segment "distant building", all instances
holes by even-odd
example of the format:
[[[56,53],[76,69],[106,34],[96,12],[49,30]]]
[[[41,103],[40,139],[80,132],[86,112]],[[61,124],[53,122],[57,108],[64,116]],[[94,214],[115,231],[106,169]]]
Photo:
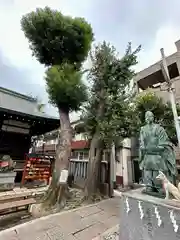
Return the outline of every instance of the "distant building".
[[[36,99],[27,96],[5,88],[0,87],[0,158],[4,155],[10,155],[12,159],[16,161],[17,182],[21,180],[21,179],[25,157],[25,154],[29,152],[29,150],[31,143],[31,137],[34,135],[38,135],[43,134],[48,131],[59,128],[59,119],[52,117],[38,111],[38,104]]]
[[[115,180],[118,184],[126,186],[132,184],[133,180],[133,170],[131,158],[131,143],[130,139],[125,139],[116,150],[116,154],[115,171]],[[75,135],[72,142],[72,146],[71,161],[74,163],[83,162],[88,162],[90,144],[83,133],[78,133],[80,134],[75,134]],[[44,152],[44,154],[49,155],[47,154],[53,155],[55,154],[56,146],[58,142],[59,129],[51,132],[44,135],[44,144],[43,146],[43,141],[39,141],[37,145],[36,152]],[[102,161],[107,162],[109,162],[110,158],[110,151],[106,150],[104,150],[103,157]],[[80,124],[80,121],[75,121],[77,122],[72,122],[72,125],[73,129],[76,125]]]
[[[137,74],[134,79],[134,80],[137,85],[137,90],[146,90],[147,88],[151,88],[156,92],[158,96],[162,97],[165,101],[169,100],[168,94],[166,90],[165,81],[161,68],[161,60],[152,65],[137,73]],[[173,84],[174,90],[175,92],[176,102],[180,102],[180,40],[179,40],[175,43],[177,50],[177,51],[169,56],[166,57],[170,78]]]

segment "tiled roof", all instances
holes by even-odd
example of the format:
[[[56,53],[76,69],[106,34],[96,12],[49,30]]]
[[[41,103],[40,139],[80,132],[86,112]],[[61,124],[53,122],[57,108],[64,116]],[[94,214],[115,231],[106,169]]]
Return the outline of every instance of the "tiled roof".
[[[89,141],[84,140],[80,140],[78,141],[72,141],[72,146],[71,144],[72,149],[85,149],[89,148]]]
[[[30,115],[36,117],[52,119],[58,119],[57,117],[53,117],[46,114],[47,113],[42,113],[38,111],[38,105],[37,101],[33,98],[16,92],[5,88],[0,87],[0,109],[3,111],[20,113],[21,114]]]
[[[83,149],[87,149],[91,146],[89,146],[89,142],[85,140],[80,140],[78,141],[72,141],[72,143],[71,148],[74,150]],[[56,147],[55,144],[46,145],[45,143],[44,150],[46,152],[55,152]],[[41,152],[43,151],[43,147],[42,146],[40,147],[36,147],[35,151],[37,152]]]

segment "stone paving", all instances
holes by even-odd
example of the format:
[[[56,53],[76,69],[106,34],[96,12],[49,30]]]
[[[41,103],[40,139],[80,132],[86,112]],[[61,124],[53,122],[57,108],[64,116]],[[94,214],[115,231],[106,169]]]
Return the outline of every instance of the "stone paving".
[[[109,229],[105,232],[98,236],[92,239],[95,240],[119,240],[119,224],[116,225]]]
[[[91,240],[96,237],[101,235],[101,234],[119,223],[119,215],[120,197],[114,197],[114,198],[102,201],[98,203],[65,212],[52,215],[38,219],[32,221],[0,232],[0,240],[86,240]]]

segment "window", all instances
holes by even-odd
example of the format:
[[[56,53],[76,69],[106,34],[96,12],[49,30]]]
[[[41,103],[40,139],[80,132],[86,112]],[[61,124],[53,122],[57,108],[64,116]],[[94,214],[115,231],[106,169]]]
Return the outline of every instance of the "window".
[[[84,153],[84,159],[88,159],[89,157],[89,153],[90,152],[86,151]]]
[[[117,150],[116,148],[115,157],[116,162],[120,162],[120,148],[118,148]]]
[[[106,150],[105,150],[103,154],[103,161],[108,161],[106,162],[110,161],[110,152]]]
[[[78,152],[76,151],[72,151],[71,154],[71,158],[74,159],[78,159]]]
[[[51,143],[51,140],[49,140],[45,143],[48,145],[52,144]]]
[[[84,152],[79,152],[79,160],[84,160]]]

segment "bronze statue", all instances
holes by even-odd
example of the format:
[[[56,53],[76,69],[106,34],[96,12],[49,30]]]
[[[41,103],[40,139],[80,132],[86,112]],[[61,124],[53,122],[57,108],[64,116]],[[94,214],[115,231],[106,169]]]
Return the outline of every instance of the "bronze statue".
[[[142,170],[143,174],[143,181],[146,186],[146,192],[149,193],[157,192],[162,193],[162,187],[160,182],[156,178],[161,170],[166,175],[168,180],[174,183],[176,174],[176,164],[175,155],[173,150],[173,146],[169,140],[165,129],[158,124],[154,123],[154,116],[152,112],[148,111],[145,113],[145,117],[146,125],[142,127],[141,126],[140,137],[139,160],[140,169]]]

